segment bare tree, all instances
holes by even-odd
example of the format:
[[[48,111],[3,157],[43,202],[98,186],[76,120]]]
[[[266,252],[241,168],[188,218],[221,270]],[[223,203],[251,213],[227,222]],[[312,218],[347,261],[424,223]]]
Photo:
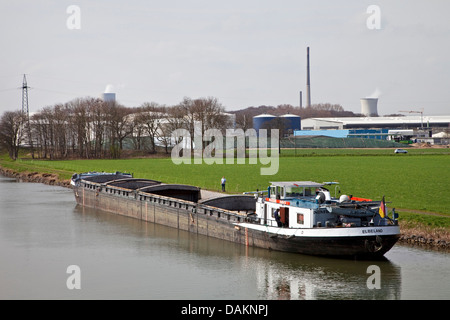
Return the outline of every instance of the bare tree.
[[[253,117],[252,113],[246,110],[244,110],[236,114],[236,127],[244,130],[244,132],[248,129],[253,128]]]
[[[155,139],[157,138],[157,134],[160,129],[161,122],[165,117],[165,107],[161,106],[156,103],[152,102],[153,103],[145,103],[139,108],[140,112],[136,115],[138,123],[142,126],[143,130],[148,136],[150,143],[150,150],[152,153],[156,153],[156,148]]]
[[[35,146],[38,152],[38,157],[43,158],[47,158],[48,147],[47,128],[43,115],[40,113],[35,113],[31,118],[31,130],[33,138],[35,142]]]
[[[168,153],[168,148],[173,144],[177,144],[181,142],[182,137],[179,137],[172,141],[172,134],[175,130],[180,129],[187,129],[188,127],[186,119],[184,106],[179,105],[166,108],[166,114],[165,119],[162,120],[162,124],[160,126],[160,131],[158,131],[158,135],[157,139],[165,146],[165,152]]]
[[[208,97],[206,98],[201,98],[193,100],[185,97],[179,106],[184,113],[186,128],[190,133],[191,139],[191,149],[193,149],[193,144],[196,126],[200,127],[200,131],[196,134],[203,136],[206,130],[211,129],[217,129],[221,130],[226,129],[229,125],[229,118],[224,112],[224,108],[215,97]]]
[[[114,102],[106,102],[104,103],[106,114],[106,122],[109,135],[109,140],[110,154],[112,158],[120,158],[123,147],[123,142],[125,138],[131,134],[130,117],[130,111],[125,107]]]
[[[202,121],[203,128],[205,131],[209,129],[217,129],[221,130],[225,129],[229,127],[230,123],[228,116],[225,114],[225,110],[221,103],[216,98],[212,97],[208,97],[206,98],[196,99],[194,103],[196,105],[198,121]],[[201,133],[204,133],[203,129]]]
[[[143,126],[139,118],[139,113],[140,108],[135,108],[130,115],[130,120],[129,124],[131,133],[130,137],[134,148],[136,150],[142,150],[144,143],[144,131]]]
[[[70,114],[69,123],[70,133],[72,145],[72,153],[77,155],[82,158],[89,158],[91,153],[91,145],[90,141],[91,137],[91,116],[89,110],[89,105],[91,101],[88,99],[75,99],[66,104],[67,109]]]
[[[39,140],[44,143],[46,150],[45,155],[48,152],[50,159],[66,157],[68,153],[68,134],[69,128],[68,124],[69,118],[69,113],[67,108],[63,104],[58,104],[53,107],[49,106],[42,109],[40,113],[40,117],[33,118],[38,121],[39,131],[42,135]]]
[[[93,157],[98,158],[106,156],[106,150],[104,149],[106,144],[104,140],[105,140],[107,127],[107,109],[104,103],[100,100],[96,100],[89,103],[90,125],[92,133],[93,147],[92,153]]]
[[[40,113],[42,118],[42,125],[43,139],[45,139],[46,153],[45,151],[46,156],[48,154],[50,159],[55,158],[55,138],[53,118],[53,108],[48,106],[49,107],[44,107]]]
[[[69,119],[69,115],[68,108],[61,104],[58,104],[53,107],[53,122],[54,130],[53,128],[55,143],[54,141],[55,149],[54,156],[57,158],[63,158],[67,157],[68,153],[68,137],[69,125],[68,127]]]
[[[157,133],[156,137],[159,142],[163,145],[165,149],[165,153],[168,154],[169,152],[169,148],[172,144],[172,134],[175,130],[183,127],[184,123],[183,117],[184,118],[183,114],[179,108],[175,106],[176,107],[166,108],[165,117],[161,121]],[[180,141],[176,141],[177,144]]]
[[[15,112],[8,111],[3,114],[0,120],[0,142],[8,151],[10,159],[16,160],[18,158],[20,145],[22,142],[25,135],[24,128],[23,124],[25,120],[24,114],[20,111],[13,111]]]
[[[190,135],[191,139],[191,150],[194,150],[194,139],[195,123],[197,119],[196,120],[195,110],[193,106],[193,100],[187,97],[184,97],[183,100],[177,107],[182,113],[183,115],[184,128],[187,129]]]

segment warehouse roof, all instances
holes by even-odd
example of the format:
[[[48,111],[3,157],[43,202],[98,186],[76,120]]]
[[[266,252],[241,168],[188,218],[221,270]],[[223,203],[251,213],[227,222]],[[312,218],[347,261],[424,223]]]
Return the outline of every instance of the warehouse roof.
[[[309,118],[312,119],[333,122],[337,122],[345,124],[358,123],[381,123],[379,124],[388,123],[415,123],[423,121],[425,123],[429,122],[432,123],[439,123],[446,122],[450,123],[450,115],[444,116],[425,116],[424,114],[423,118],[420,116],[404,116],[382,117],[358,117],[326,118]]]
[[[339,117],[331,118],[310,118],[303,120],[302,126],[308,122],[310,123],[317,122],[321,122],[323,127],[323,123],[329,123],[335,125],[340,125],[341,128],[372,127],[393,126],[398,125],[399,127],[411,125],[410,126],[423,124],[423,126],[427,126],[429,124],[435,126],[448,126],[450,123],[450,115],[444,116],[419,116],[398,116],[376,117],[345,117],[337,118]]]

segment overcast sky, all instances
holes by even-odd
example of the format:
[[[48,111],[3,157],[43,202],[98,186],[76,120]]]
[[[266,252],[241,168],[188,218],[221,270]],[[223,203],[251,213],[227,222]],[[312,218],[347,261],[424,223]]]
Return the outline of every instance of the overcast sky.
[[[78,97],[99,97],[108,85],[116,93],[118,102],[131,108],[147,101],[174,106],[185,97],[193,98],[215,96],[227,110],[235,110],[251,106],[289,104],[299,106],[299,92],[303,90],[303,101],[305,105],[306,75],[306,48],[310,46],[311,80],[311,103],[336,103],[353,112],[361,112],[360,99],[377,92],[379,96],[378,111],[380,115],[396,113],[400,110],[423,110],[426,115],[450,114],[450,0],[399,1],[329,0],[315,1],[293,0],[229,0],[225,1],[207,0],[69,0],[0,0],[1,63],[0,86],[0,112],[21,109],[21,87],[23,74],[28,74],[30,112],[59,103],[64,103]],[[368,11],[369,5],[376,5],[380,12],[379,20],[376,11]],[[76,5],[81,14],[68,10],[71,5]]]

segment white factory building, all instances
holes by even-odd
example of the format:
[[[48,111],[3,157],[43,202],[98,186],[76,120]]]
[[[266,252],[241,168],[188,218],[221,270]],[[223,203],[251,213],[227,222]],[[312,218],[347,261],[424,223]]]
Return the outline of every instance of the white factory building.
[[[304,119],[301,124],[301,130],[293,132],[295,136],[325,136],[337,138],[349,138],[354,137],[374,139],[393,140],[412,140],[418,142],[423,142],[433,144],[442,144],[447,145],[450,141],[450,116],[394,116],[392,117],[353,117],[331,118],[312,118]]]
[[[337,130],[348,129],[380,128],[395,129],[406,129],[429,128],[450,128],[450,116],[418,116],[405,116],[383,117],[357,117],[323,118],[314,118],[302,119],[301,126],[301,130],[328,130],[333,129]]]

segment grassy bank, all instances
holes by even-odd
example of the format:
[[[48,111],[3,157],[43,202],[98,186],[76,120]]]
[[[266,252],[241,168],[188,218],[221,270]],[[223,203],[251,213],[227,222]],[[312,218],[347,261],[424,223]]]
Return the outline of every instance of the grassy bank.
[[[410,150],[407,155],[394,155],[392,150],[346,150],[318,149],[316,150],[301,150],[302,154],[296,156],[283,156],[279,158],[279,169],[277,174],[272,176],[262,176],[259,169],[265,165],[236,164],[230,165],[185,164],[175,165],[170,158],[148,158],[112,160],[69,160],[57,161],[25,159],[13,162],[2,156],[0,160],[0,166],[19,172],[36,172],[56,175],[60,179],[69,179],[74,172],[100,171],[111,172],[116,171],[131,172],[137,177],[159,180],[163,182],[195,185],[204,189],[219,190],[221,176],[227,177],[227,192],[234,193],[266,189],[271,181],[304,180],[319,181],[339,181],[341,193],[378,200],[385,196],[390,208],[395,207],[400,214],[403,229],[420,230],[425,234],[450,240],[450,197],[446,194],[450,187],[450,157],[446,149],[439,151],[427,149]],[[334,194],[335,190],[329,190]]]

